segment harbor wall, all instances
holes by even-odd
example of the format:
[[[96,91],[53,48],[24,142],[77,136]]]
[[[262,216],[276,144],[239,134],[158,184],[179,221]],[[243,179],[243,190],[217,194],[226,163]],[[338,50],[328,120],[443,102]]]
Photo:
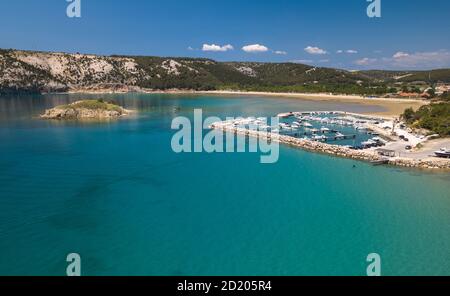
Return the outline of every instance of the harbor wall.
[[[270,132],[251,130],[247,129],[225,126],[218,124],[213,124],[210,128],[223,130],[223,131],[251,137],[258,137],[265,140],[269,140],[296,147],[309,151],[327,154],[330,155],[364,161],[371,162],[381,161],[387,158],[379,155],[376,151],[370,150],[354,150],[347,147],[318,142],[306,139],[302,139]],[[443,169],[450,170],[450,160],[438,159],[426,160],[407,158],[393,157],[389,159],[388,164],[398,166],[414,168],[433,169]]]

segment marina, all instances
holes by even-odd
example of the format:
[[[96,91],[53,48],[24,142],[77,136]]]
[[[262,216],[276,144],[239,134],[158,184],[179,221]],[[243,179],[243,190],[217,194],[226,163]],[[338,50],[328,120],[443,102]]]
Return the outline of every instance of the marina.
[[[337,145],[348,147],[356,150],[365,148],[378,147],[384,146],[388,141],[380,138],[380,134],[370,130],[365,124],[369,123],[373,124],[381,122],[377,119],[366,119],[355,116],[351,116],[346,113],[336,112],[318,112],[294,112],[278,114],[279,123],[273,125],[267,122],[267,119],[251,117],[222,122],[220,125],[230,127],[261,131],[295,138],[320,142],[332,142]]]
[[[261,138],[294,146],[307,150],[329,154],[337,156],[367,161],[375,165],[381,165],[386,164],[410,167],[433,169],[450,169],[450,161],[443,158],[449,158],[448,151],[444,148],[427,157],[416,158],[408,156],[407,152],[434,137],[416,134],[406,128],[404,124],[397,120],[389,120],[360,114],[337,111],[314,111],[312,112],[297,112],[281,113],[277,115],[275,123],[267,122],[267,118],[257,118],[253,117],[233,119],[212,124],[209,128],[230,131],[236,134]]]

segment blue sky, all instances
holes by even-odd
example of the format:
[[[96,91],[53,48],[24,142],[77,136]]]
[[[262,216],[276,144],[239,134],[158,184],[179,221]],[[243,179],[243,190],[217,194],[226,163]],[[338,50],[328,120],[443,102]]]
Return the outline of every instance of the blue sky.
[[[369,3],[365,0],[218,0],[81,0],[81,18],[68,18],[66,14],[67,0],[0,0],[0,48],[108,54],[204,57],[222,61],[300,62],[314,65],[352,69],[422,69],[450,67],[450,17],[450,0],[382,0],[382,18],[367,18],[366,9]]]

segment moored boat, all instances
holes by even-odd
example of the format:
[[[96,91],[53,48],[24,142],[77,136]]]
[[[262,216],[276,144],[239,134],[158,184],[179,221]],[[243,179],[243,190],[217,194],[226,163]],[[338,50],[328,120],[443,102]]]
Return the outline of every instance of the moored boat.
[[[335,136],[336,139],[344,139],[345,137],[345,135],[339,132],[337,132]]]
[[[376,166],[381,165],[387,164],[389,163],[389,159],[387,158],[382,158],[384,159],[376,160],[371,161],[371,164]]]
[[[327,139],[327,137],[323,135],[316,135],[311,138],[311,139],[315,141],[326,141]]]

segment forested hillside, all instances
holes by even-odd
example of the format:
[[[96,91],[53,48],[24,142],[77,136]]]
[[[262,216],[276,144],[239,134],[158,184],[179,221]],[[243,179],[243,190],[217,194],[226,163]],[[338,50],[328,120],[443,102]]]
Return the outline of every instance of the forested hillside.
[[[49,92],[88,89],[115,88],[129,89],[130,91],[179,89],[200,90],[222,90],[220,89],[283,92],[320,92],[374,95],[384,94],[393,90],[392,88],[419,82],[425,85],[440,82],[450,82],[450,69],[427,71],[397,71],[350,71],[328,68],[322,68],[293,63],[222,62],[206,59],[130,56],[101,56],[81,54],[53,53],[10,50],[0,50],[0,92]]]

